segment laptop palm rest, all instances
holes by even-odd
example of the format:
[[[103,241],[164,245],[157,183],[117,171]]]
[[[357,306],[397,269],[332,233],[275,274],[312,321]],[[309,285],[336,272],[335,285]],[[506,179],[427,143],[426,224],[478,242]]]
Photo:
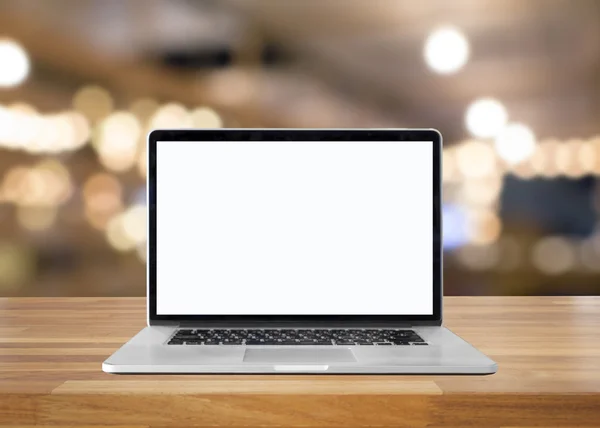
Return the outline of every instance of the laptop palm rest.
[[[277,348],[269,349],[260,348],[256,349],[246,349],[243,361],[249,363],[284,364],[320,364],[356,362],[357,361],[350,349],[344,348],[326,349],[304,348]]]

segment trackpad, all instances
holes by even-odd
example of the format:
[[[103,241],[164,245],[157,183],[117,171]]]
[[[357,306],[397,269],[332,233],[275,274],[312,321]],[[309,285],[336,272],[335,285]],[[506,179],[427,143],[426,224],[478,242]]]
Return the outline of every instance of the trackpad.
[[[243,361],[250,363],[258,363],[311,364],[344,363],[357,361],[350,349],[344,348],[328,348],[324,349],[306,348],[279,348],[267,349],[261,348],[259,349],[246,349]]]

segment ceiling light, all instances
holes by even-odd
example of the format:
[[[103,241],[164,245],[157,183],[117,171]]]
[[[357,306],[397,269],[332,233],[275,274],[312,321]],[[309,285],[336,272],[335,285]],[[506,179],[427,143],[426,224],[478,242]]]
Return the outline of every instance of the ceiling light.
[[[14,41],[9,39],[2,39],[0,42],[0,87],[14,87],[23,83],[28,76],[30,71],[30,60],[25,50],[21,45]]]
[[[458,29],[454,27],[442,27],[433,31],[428,37],[425,44],[424,55],[427,65],[434,71],[441,74],[450,74],[456,72],[464,66],[468,59],[470,50],[468,41],[464,34]]]
[[[495,142],[495,147],[498,155],[510,164],[516,164],[526,159],[532,155],[535,150],[535,136],[530,128],[522,124],[514,123],[506,126],[498,135]]]
[[[508,120],[508,115],[504,106],[497,100],[489,98],[483,98],[474,102],[468,107],[465,118],[466,127],[473,136],[483,138],[489,138],[494,137],[505,127]]]

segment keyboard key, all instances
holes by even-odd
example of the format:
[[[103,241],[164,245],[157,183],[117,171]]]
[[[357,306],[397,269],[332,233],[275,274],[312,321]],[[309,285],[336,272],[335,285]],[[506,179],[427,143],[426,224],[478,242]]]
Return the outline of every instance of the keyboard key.
[[[168,345],[193,345],[197,346],[246,345],[250,346],[263,345],[308,346],[369,346],[374,345],[383,346],[428,345],[414,331],[389,329],[380,330],[376,329],[232,329],[181,329],[169,340]]]

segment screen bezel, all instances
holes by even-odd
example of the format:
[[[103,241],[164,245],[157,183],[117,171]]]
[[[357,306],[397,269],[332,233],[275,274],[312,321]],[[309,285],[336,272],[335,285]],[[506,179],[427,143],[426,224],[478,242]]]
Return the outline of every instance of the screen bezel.
[[[438,131],[431,129],[410,130],[406,129],[365,130],[355,129],[325,130],[313,129],[309,130],[277,129],[260,130],[254,129],[209,129],[205,130],[155,130],[148,135],[148,176],[147,181],[148,203],[148,223],[149,227],[147,274],[148,325],[194,322],[205,324],[258,325],[264,324],[317,325],[392,325],[405,324],[440,325],[442,321],[442,244],[441,205],[441,163],[442,137]],[[429,315],[157,315],[156,252],[157,242],[156,231],[157,211],[156,204],[157,154],[157,145],[158,141],[415,141],[432,142],[433,146],[433,284],[433,314]]]

